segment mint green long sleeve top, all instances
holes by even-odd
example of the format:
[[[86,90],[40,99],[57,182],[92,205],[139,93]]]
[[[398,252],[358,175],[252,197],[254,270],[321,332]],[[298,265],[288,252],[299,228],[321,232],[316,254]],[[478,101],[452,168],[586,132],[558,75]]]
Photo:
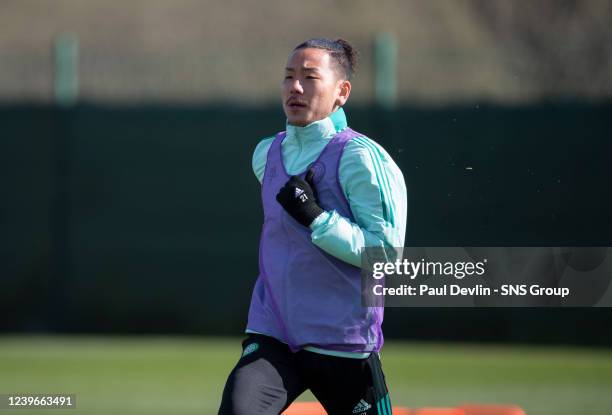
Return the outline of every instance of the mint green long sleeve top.
[[[405,237],[407,213],[407,193],[403,175],[389,154],[379,144],[364,136],[357,136],[348,142],[340,159],[339,172],[340,185],[354,215],[354,222],[340,215],[335,210],[322,212],[310,225],[312,242],[327,253],[350,264],[360,267],[362,250],[366,247],[390,248],[403,246]],[[347,122],[344,110],[340,108],[324,119],[312,123],[304,127],[299,127],[286,123],[286,136],[281,145],[283,161],[289,175],[298,174],[303,171],[316,160],[322,150],[333,136],[347,127]],[[261,184],[263,178],[268,151],[273,140],[274,136],[263,139],[256,147],[252,159],[253,172]]]

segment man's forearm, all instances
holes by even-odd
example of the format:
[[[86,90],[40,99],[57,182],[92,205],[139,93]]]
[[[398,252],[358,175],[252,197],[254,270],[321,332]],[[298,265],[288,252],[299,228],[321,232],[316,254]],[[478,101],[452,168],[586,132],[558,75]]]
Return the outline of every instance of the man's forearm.
[[[397,241],[393,240],[393,235],[381,236],[360,227],[346,218],[333,211],[330,212],[325,212],[315,219],[310,226],[312,232],[311,239],[314,244],[329,254],[341,260],[357,267],[361,267],[362,263],[361,255],[363,250],[367,247],[372,247],[385,248],[386,251],[391,252],[393,246],[397,245]]]

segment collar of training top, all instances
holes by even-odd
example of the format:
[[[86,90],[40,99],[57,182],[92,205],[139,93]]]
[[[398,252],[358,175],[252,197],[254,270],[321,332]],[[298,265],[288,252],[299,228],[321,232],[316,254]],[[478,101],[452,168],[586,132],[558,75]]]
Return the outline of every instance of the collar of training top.
[[[303,127],[296,126],[286,123],[286,129],[287,139],[296,138],[307,141],[311,139],[331,138],[338,132],[344,130],[347,126],[346,116],[343,109],[340,107],[326,118],[314,122]]]

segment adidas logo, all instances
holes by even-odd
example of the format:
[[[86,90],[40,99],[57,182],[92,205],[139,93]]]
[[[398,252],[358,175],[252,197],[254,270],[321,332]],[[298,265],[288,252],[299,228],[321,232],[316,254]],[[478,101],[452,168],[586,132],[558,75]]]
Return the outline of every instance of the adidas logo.
[[[352,412],[353,414],[357,414],[359,413],[364,412],[371,408],[371,405],[368,403],[363,399],[361,399],[356,405],[353,409]]]
[[[309,199],[308,198],[303,189],[296,187],[295,189],[294,196],[295,198],[299,198],[302,202],[304,202]]]

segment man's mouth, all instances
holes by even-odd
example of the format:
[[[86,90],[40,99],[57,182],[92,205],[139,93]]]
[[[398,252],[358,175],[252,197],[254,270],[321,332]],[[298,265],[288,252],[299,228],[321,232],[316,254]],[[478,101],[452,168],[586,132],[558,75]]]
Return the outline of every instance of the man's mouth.
[[[307,104],[303,102],[299,101],[289,101],[287,105],[288,107],[293,108],[302,108],[307,106]]]

